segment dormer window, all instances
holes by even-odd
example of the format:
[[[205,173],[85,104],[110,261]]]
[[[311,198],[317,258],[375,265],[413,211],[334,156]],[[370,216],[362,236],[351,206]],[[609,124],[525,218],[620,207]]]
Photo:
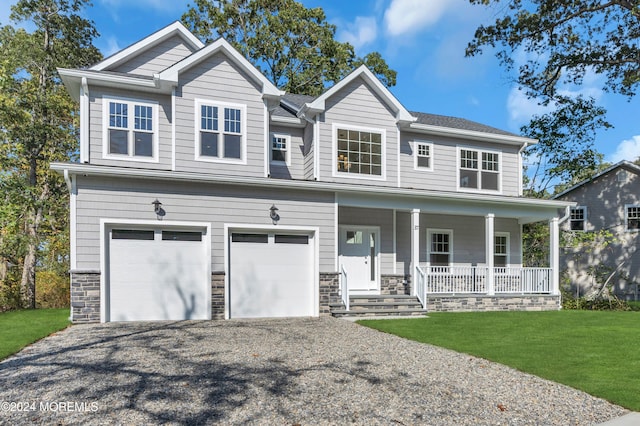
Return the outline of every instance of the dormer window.
[[[156,130],[157,122],[156,112],[158,104],[132,100],[104,98],[104,136],[103,153],[105,157],[141,161],[157,161],[157,134]]]
[[[290,150],[290,135],[277,133],[271,133],[271,162],[278,164],[288,165],[290,162],[289,156]]]
[[[234,162],[245,161],[245,106],[204,100],[196,100],[197,119],[196,124],[196,159],[207,161],[225,161]]]

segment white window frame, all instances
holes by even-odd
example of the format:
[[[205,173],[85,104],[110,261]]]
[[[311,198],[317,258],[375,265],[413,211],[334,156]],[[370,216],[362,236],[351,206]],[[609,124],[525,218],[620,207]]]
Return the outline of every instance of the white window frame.
[[[246,105],[232,103],[211,99],[196,98],[194,109],[194,139],[195,161],[235,164],[246,164],[247,160],[247,116]],[[200,134],[201,130],[201,107],[204,106],[218,107],[218,115],[217,119],[218,123],[218,152],[220,156],[216,157],[201,155],[201,139]],[[240,134],[240,158],[226,158],[222,156],[224,151],[224,112],[225,108],[240,110],[241,129]],[[238,134],[234,132],[225,132],[231,134]]]
[[[510,263],[511,263],[510,256],[511,252],[510,245],[510,233],[508,232],[495,232],[494,235],[494,258],[497,256],[501,256],[505,257],[505,267],[509,267]],[[506,238],[506,247],[505,245],[506,252],[504,255],[500,254],[497,253],[496,248],[496,240],[495,242],[496,237],[501,237]]]
[[[434,159],[434,152],[433,143],[421,140],[415,140],[413,149],[414,153],[413,158],[414,156],[414,170],[423,171],[433,171]],[[418,158],[423,156],[419,155],[420,146],[424,146],[428,147],[429,151],[429,167],[423,167],[418,165]]]
[[[629,229],[628,225],[629,215],[629,208],[636,208],[640,209],[640,204],[625,204],[624,219],[624,227],[626,232],[636,232],[640,231],[640,226],[637,228]]]
[[[346,177],[352,179],[383,180],[386,180],[386,130],[379,128],[355,126],[346,124],[336,123],[332,123],[332,154],[331,161],[332,177]],[[342,172],[337,170],[338,145],[337,140],[337,133],[338,129],[358,131],[373,133],[377,133],[381,135],[381,174],[379,175]]]
[[[104,96],[102,108],[102,156],[106,159],[110,159],[128,161],[157,163],[159,160],[159,123],[158,102],[154,101],[145,100],[122,97]],[[110,141],[109,137],[110,123],[110,103],[127,104],[127,128],[113,128],[127,131],[128,150],[128,154],[122,154],[110,153]],[[134,155],[134,134],[137,130],[147,133],[152,133],[152,156],[138,156]],[[135,106],[152,107],[152,130],[149,132],[135,128]]]
[[[278,132],[271,132],[269,140],[269,155],[270,163],[277,165],[284,165],[289,166],[291,162],[291,135],[289,134]],[[285,153],[285,161],[273,160],[273,138],[280,138],[285,139],[286,146]]]
[[[460,191],[482,193],[489,193],[498,194],[502,193],[503,183],[502,184],[503,168],[504,166],[502,152],[497,150],[464,146],[457,146],[456,173],[456,180],[457,190]],[[460,186],[461,158],[462,158],[461,153],[463,150],[468,151],[472,151],[477,153],[477,160],[478,168],[476,170],[478,182],[478,188],[472,188]],[[499,169],[497,173],[498,177],[497,176],[498,190],[488,189],[482,189],[482,180],[483,164],[482,153],[498,155],[498,165]],[[491,172],[489,169],[484,171]],[[475,170],[473,169],[464,169],[467,170]]]
[[[429,228],[426,230],[427,234],[427,264],[430,268],[431,264],[431,254],[442,254],[445,252],[436,252],[432,251],[432,238],[434,234],[449,234],[449,253],[448,251],[449,258],[448,267],[452,266],[454,263],[454,254],[453,233],[453,229],[445,229]]]
[[[586,231],[587,225],[587,207],[585,206],[576,206],[575,208],[571,208],[570,210],[569,225],[569,230],[572,231],[576,231],[581,232]],[[577,211],[578,210],[582,210],[583,214],[583,216],[582,223],[583,221],[582,229],[573,229],[571,224],[576,220],[572,218],[573,211]]]

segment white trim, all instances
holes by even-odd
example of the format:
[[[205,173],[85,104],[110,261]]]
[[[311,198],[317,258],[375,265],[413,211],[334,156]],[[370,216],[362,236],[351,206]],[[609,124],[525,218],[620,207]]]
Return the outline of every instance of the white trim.
[[[291,162],[291,135],[287,133],[279,132],[271,132],[269,135],[269,148],[268,152],[269,162],[271,165],[284,166],[290,166]],[[277,161],[272,159],[272,152],[273,148],[272,146],[274,137],[281,138],[285,139],[286,146],[285,155],[286,158],[284,162],[282,161]]]
[[[413,162],[414,170],[419,171],[432,172],[434,169],[434,146],[433,142],[428,141],[419,139],[414,139],[412,142],[413,158]],[[429,167],[422,167],[418,166],[418,146],[420,145],[427,146],[429,150]]]
[[[569,226],[569,230],[572,231],[584,232],[587,231],[587,206],[583,205],[579,205],[579,206],[572,207],[570,210],[570,215],[568,219]],[[575,220],[571,218],[571,212],[572,214],[574,210],[579,210],[580,208],[583,212],[583,218],[582,220],[583,224],[582,229],[577,230],[573,230],[572,227],[572,222]],[[626,213],[626,209],[625,207],[625,211]],[[626,225],[626,221],[625,219],[625,223]]]
[[[392,237],[392,243],[393,251],[392,255],[393,265],[393,274],[397,274],[397,210],[393,208],[392,213],[392,224],[393,228]]]
[[[629,229],[628,226],[628,209],[634,207],[640,209],[640,204],[625,204],[624,217],[624,228],[625,232],[631,232],[635,233],[640,231],[640,228],[636,229]]]
[[[102,155],[104,159],[108,159],[134,162],[159,163],[159,135],[160,131],[159,114],[159,103],[155,101],[144,100],[125,97],[108,96],[104,95],[102,103]],[[128,149],[128,154],[113,154],[109,153],[109,120],[110,110],[109,106],[110,102],[127,104],[127,114],[128,128],[118,128],[127,131]],[[134,126],[135,120],[135,106],[137,105],[152,108],[152,147],[153,155],[150,157],[134,155],[134,134],[136,130]]]
[[[264,105],[263,114],[263,131],[264,139],[263,144],[264,148],[263,163],[263,172],[265,177],[270,177],[270,146],[271,142],[270,133],[269,110],[268,109],[267,101],[266,99],[262,101]]]
[[[319,141],[320,139],[320,126],[319,115],[314,121],[312,125],[313,127],[313,133],[312,138],[313,150],[314,160],[313,158],[314,170],[314,178],[316,181],[320,181],[320,155],[321,153]]]
[[[194,161],[247,165],[247,106],[244,104],[238,104],[226,102],[205,98],[194,98]],[[218,153],[221,154],[224,143],[224,108],[235,109],[241,110],[241,123],[240,158],[236,159],[221,157],[202,156],[200,153],[201,140],[200,136],[201,126],[201,105],[217,107],[218,111]]]
[[[295,117],[287,117],[272,115],[271,117],[271,121],[278,124],[284,125],[289,127],[302,128],[306,127],[308,121]]]
[[[372,225],[361,225],[339,224],[338,229],[338,244],[340,244],[340,238],[342,238],[342,231],[346,228],[356,230],[365,230],[369,232],[373,231],[374,235],[376,257],[375,264],[375,288],[367,290],[350,290],[351,294],[363,295],[368,294],[376,295],[380,294],[381,286],[381,275],[382,271],[381,256],[382,251],[381,228],[380,226]],[[338,260],[345,255],[340,254],[338,249]]]
[[[432,239],[433,234],[449,234],[449,266],[454,265],[454,242],[453,238],[454,236],[453,229],[430,228],[426,228],[426,232],[427,240],[426,242],[427,246],[427,257],[426,262],[427,266],[431,266],[430,257],[432,253],[431,247]]]
[[[211,223],[207,222],[169,221],[126,219],[104,218],[100,218],[100,270],[102,273],[100,275],[100,322],[104,323],[108,321],[107,302],[108,266],[108,247],[107,245],[109,233],[107,229],[116,226],[125,226],[151,228],[157,229],[174,228],[185,228],[205,230],[204,240],[206,264],[207,281],[207,300],[205,301],[207,308],[207,319],[211,319],[211,293],[210,289],[211,283],[211,261],[212,257],[211,248],[212,244]]]
[[[313,278],[314,282],[313,299],[313,303],[314,309],[313,316],[318,317],[319,313],[319,260],[320,252],[319,248],[320,232],[320,227],[296,226],[288,226],[284,227],[280,225],[269,226],[243,223],[224,223],[223,227],[224,231],[224,261],[225,283],[225,319],[230,319],[230,255],[229,251],[230,247],[230,233],[238,231],[247,230],[263,231],[270,234],[284,232],[297,232],[310,234],[314,245],[314,265]]]
[[[90,123],[89,118],[90,110],[89,91],[86,77],[83,77],[81,81],[80,92],[80,136],[80,163],[90,163],[90,148],[89,143],[90,133]]]
[[[503,194],[503,168],[504,168],[502,151],[495,149],[474,147],[463,145],[457,145],[456,148],[457,153],[456,158],[456,187],[457,191],[485,194]],[[476,152],[478,154],[477,159],[478,166],[477,170],[478,180],[478,188],[469,188],[460,186],[461,156],[461,150],[472,151]],[[482,154],[485,153],[498,154],[498,190],[482,189]],[[465,169],[469,171],[473,169]]]
[[[97,85],[121,89],[132,89],[170,94],[171,86],[160,81],[148,78],[131,76],[118,74],[110,74],[78,69],[73,69],[57,68],[58,73],[70,95],[74,100],[79,101],[81,82],[82,78],[86,78],[89,85]]]
[[[178,20],[171,24],[152,34],[124,49],[107,58],[90,68],[90,70],[101,71],[106,69],[112,66],[123,62],[142,51],[147,49],[177,34],[194,49],[201,49],[205,45],[183,25]]]
[[[174,171],[176,170],[176,88],[174,87],[171,94],[171,112],[172,116],[171,129],[171,170]]]
[[[338,194],[334,192],[334,243],[335,265],[335,271],[340,272],[339,257],[339,213]]]
[[[358,126],[334,122],[332,125],[332,133],[331,137],[332,141],[331,163],[332,177],[342,177],[350,179],[360,179],[382,181],[386,181],[386,130],[381,128]],[[337,133],[338,129],[359,131],[380,134],[381,138],[381,175],[363,174],[341,172],[337,170]]]
[[[494,259],[496,255],[495,248],[495,237],[506,237],[506,256],[502,257],[506,257],[505,262],[506,267],[509,267],[511,264],[511,249],[510,232],[505,232],[502,231],[498,232],[494,232]],[[494,263],[495,265],[495,260]]]

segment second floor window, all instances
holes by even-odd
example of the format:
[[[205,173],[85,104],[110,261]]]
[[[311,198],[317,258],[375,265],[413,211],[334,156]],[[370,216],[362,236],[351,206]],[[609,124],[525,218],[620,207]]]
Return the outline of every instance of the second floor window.
[[[627,205],[626,208],[626,229],[629,231],[636,231],[640,230],[640,205]]]
[[[284,134],[279,134],[273,133],[271,136],[271,161],[278,163],[289,163],[288,157],[289,147],[289,136]]]
[[[241,160],[243,156],[243,110],[240,106],[236,107],[232,105],[198,102],[199,123],[198,130],[198,158],[214,160],[218,159]]]
[[[432,144],[428,143],[420,142],[416,142],[415,151],[415,168],[420,169],[432,169],[432,148],[433,150]]]
[[[500,172],[500,154],[496,152],[490,152],[468,149],[460,149],[459,184],[459,188],[497,191],[499,190]]]
[[[155,121],[154,115],[155,105],[135,101],[123,100],[105,100],[105,106],[108,110],[106,117],[106,139],[105,150],[106,154],[128,159],[152,159],[157,155]]]
[[[382,153],[383,137],[382,133],[342,128],[337,128],[337,160],[336,171],[344,173],[348,173],[362,175],[382,176]]]
[[[570,216],[570,229],[573,231],[584,231],[586,222],[586,207],[577,207],[571,209]]]

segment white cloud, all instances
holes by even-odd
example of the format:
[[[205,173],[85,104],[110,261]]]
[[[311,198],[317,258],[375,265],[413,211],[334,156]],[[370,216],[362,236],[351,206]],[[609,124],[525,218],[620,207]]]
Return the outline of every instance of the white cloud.
[[[375,41],[377,34],[377,25],[375,17],[368,17],[356,16],[354,23],[348,23],[344,25],[345,28],[338,33],[337,38],[342,41],[350,43],[357,50],[362,47]]]
[[[540,105],[537,100],[528,98],[524,92],[517,87],[513,87],[510,91],[507,100],[507,108],[509,115],[510,126],[514,129],[518,129],[523,125],[529,122],[534,115],[541,115],[551,111],[554,107],[552,104],[545,106]]]
[[[410,34],[418,32],[435,24],[439,21],[448,9],[455,5],[458,1],[446,0],[392,0],[391,3],[384,13],[385,29],[387,34],[391,36],[398,36]]]
[[[110,56],[122,50],[122,48],[119,44],[117,38],[112,36],[106,39],[106,46],[99,46],[100,49],[102,53],[105,58]]]
[[[623,160],[634,161],[640,157],[640,135],[635,135],[630,139],[624,140],[618,144],[615,151],[606,158],[606,161],[613,163],[616,163]]]

